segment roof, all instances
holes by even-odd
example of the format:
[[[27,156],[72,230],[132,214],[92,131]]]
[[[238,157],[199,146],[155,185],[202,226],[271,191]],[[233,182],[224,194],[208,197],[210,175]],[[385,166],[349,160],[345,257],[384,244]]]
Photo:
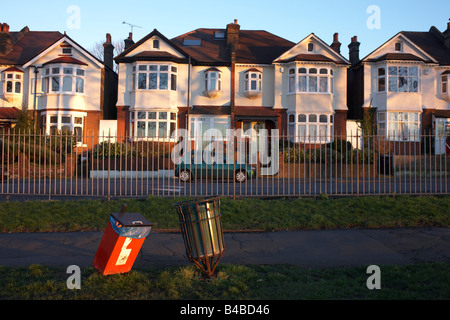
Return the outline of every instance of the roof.
[[[323,62],[332,62],[338,64],[348,64],[344,61],[340,60],[334,60],[330,58],[320,54],[299,54],[295,56],[290,58],[281,60],[277,60],[277,62],[285,63],[295,61],[304,61]]]
[[[0,120],[17,120],[20,112],[20,110],[15,107],[8,108],[6,107],[4,108],[0,108]]]
[[[60,57],[47,62],[42,65],[54,64],[65,63],[70,64],[74,64],[83,65],[87,66],[87,64],[79,60],[69,56],[63,56],[65,57]]]
[[[226,41],[226,37],[218,39],[214,37],[215,32],[226,33],[226,29],[215,29],[201,28],[195,30],[171,39],[172,43],[178,46],[198,63],[222,65],[229,65],[231,62],[231,56]],[[294,43],[265,31],[259,30],[239,30],[239,43],[236,55],[236,63],[271,64],[273,60],[292,47]],[[184,39],[201,39],[201,45],[183,45]]]
[[[59,32],[35,31],[28,31],[29,28],[25,28],[27,31],[15,32],[11,32],[13,46],[11,51],[6,54],[7,55],[0,56],[0,64],[9,65],[22,65],[34,57],[60,39],[63,35]]]
[[[365,61],[370,62],[375,62],[389,60],[398,60],[403,61],[401,60],[410,61],[414,61],[433,62],[430,60],[425,60],[415,55],[407,53],[388,53],[373,59],[368,59]]]
[[[441,32],[434,27],[431,27],[428,32],[416,32],[402,31],[401,33],[413,42],[424,51],[426,52],[436,60],[437,60],[440,65],[450,65],[450,48],[445,48],[443,37],[438,34]]]
[[[166,51],[143,51],[131,57],[127,57],[119,58],[121,63],[122,62],[147,61],[164,61],[183,62],[183,61],[187,62],[187,59],[180,58]]]

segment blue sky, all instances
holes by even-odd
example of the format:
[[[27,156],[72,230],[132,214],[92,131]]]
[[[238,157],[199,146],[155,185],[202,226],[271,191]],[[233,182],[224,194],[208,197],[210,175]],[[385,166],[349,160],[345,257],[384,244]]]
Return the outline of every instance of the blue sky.
[[[446,0],[433,1],[355,0],[326,0],[320,1],[286,0],[282,1],[254,0],[195,0],[189,1],[173,0],[169,1],[159,0],[97,1],[92,0],[28,1],[8,1],[2,4],[0,22],[7,22],[13,31],[18,31],[26,26],[35,31],[64,31],[86,49],[92,48],[95,42],[104,42],[106,32],[110,33],[114,40],[125,39],[131,30],[123,21],[139,26],[133,29],[135,42],[156,28],[167,37],[171,38],[198,28],[222,28],[237,18],[242,30],[265,30],[294,42],[298,42],[311,33],[314,33],[327,43],[331,43],[335,32],[339,33],[342,54],[348,58],[348,44],[354,35],[358,36],[362,58],[400,31],[427,31],[433,25],[442,31],[446,29],[450,16],[450,1]]]

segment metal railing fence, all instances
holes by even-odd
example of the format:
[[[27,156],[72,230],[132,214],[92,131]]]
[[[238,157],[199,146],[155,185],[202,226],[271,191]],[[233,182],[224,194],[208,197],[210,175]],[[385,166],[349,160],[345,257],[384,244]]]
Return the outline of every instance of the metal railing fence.
[[[138,139],[116,136],[85,136],[81,139],[67,134],[46,135],[12,131],[0,132],[1,163],[0,195],[27,195],[57,197],[66,196],[103,197],[137,197],[160,196],[168,197],[220,195],[234,197],[266,197],[315,196],[323,194],[334,196],[406,194],[411,195],[448,194],[450,189],[450,155],[446,151],[445,143],[432,134],[420,135],[407,140],[397,140],[376,135],[347,134],[344,139],[326,137],[322,139],[284,135],[259,144],[258,137],[234,141],[198,141],[202,152],[197,159],[189,154],[180,165],[180,157],[188,147],[194,148],[194,141],[188,140],[182,149],[178,141],[167,138]],[[328,143],[318,143],[321,141],[333,141]]]

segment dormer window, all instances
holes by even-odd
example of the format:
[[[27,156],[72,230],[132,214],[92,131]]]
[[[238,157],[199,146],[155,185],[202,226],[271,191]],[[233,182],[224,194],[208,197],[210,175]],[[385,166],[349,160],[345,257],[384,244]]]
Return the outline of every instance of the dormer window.
[[[313,52],[314,50],[314,44],[310,42],[309,44],[308,42],[308,52]]]
[[[400,52],[402,51],[402,43],[400,42],[396,42],[395,45],[395,51]]]
[[[249,98],[253,98],[258,96],[261,94],[262,90],[262,72],[256,69],[252,68],[245,73],[244,90],[245,95]]]
[[[153,39],[153,49],[160,49],[160,45],[159,40],[155,39],[154,41]]]
[[[219,96],[221,94],[222,88],[222,76],[221,71],[215,68],[210,68],[205,71],[205,95],[206,95],[211,98],[215,98]]]

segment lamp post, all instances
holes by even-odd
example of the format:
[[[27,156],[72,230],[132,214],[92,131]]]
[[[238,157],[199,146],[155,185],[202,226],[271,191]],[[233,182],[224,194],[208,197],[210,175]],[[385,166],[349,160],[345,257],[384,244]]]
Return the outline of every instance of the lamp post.
[[[202,200],[187,201],[173,204],[176,209],[179,216],[180,225],[188,259],[196,265],[209,278],[214,277],[214,273],[218,263],[224,253],[225,248],[220,210],[220,197],[213,197]]]

